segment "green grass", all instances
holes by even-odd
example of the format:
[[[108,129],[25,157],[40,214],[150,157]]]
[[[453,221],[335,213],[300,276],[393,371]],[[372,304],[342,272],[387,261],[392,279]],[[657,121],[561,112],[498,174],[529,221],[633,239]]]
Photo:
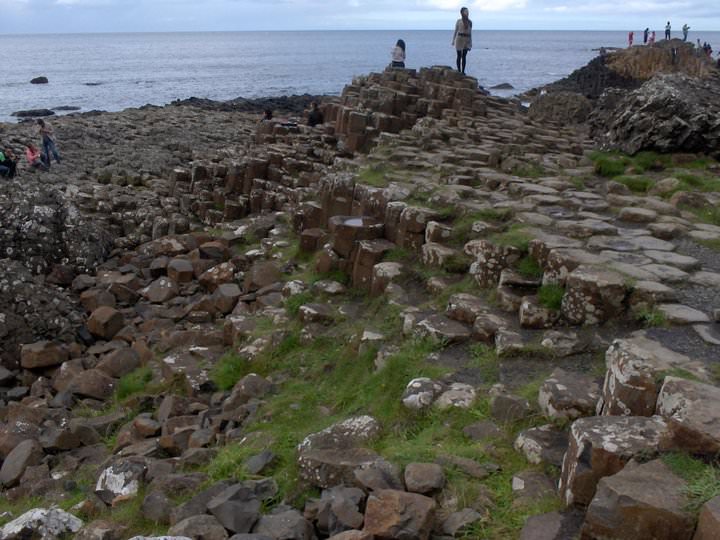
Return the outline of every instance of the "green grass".
[[[674,377],[688,380],[698,382],[702,382],[699,377],[692,373],[688,371],[681,368],[672,368],[659,372],[656,377],[656,380],[658,383],[662,383],[666,377]]]
[[[712,249],[716,251],[720,251],[720,239],[715,239],[711,240],[696,240],[698,243],[710,249]]]
[[[517,271],[522,275],[527,278],[542,278],[543,274],[543,270],[535,259],[528,255],[527,255],[518,262],[517,267]]]
[[[685,493],[689,500],[687,510],[697,514],[704,503],[720,494],[720,469],[717,464],[709,464],[683,453],[666,453],[662,458],[666,465],[676,474],[685,480],[688,484]]]
[[[720,208],[708,206],[703,208],[697,209],[690,209],[691,212],[702,222],[709,224],[720,226]]]
[[[116,401],[123,401],[133,395],[141,393],[146,390],[153,377],[152,371],[149,366],[143,366],[124,376],[119,379],[115,393],[115,397]]]
[[[667,320],[665,314],[661,311],[655,308],[642,308],[635,313],[635,319],[647,328],[658,327],[663,327],[667,325]]]
[[[616,153],[612,153],[594,152],[590,157],[594,164],[594,168],[596,173],[601,176],[610,178],[622,175],[630,164],[630,159],[626,156]]]
[[[565,289],[562,286],[555,284],[542,285],[538,291],[538,300],[541,305],[549,309],[556,310],[560,310],[563,297],[565,293]]]
[[[285,300],[285,306],[288,313],[291,317],[297,316],[301,306],[309,303],[313,301],[316,297],[316,295],[309,291],[305,291],[301,293],[290,297]]]
[[[638,172],[653,171],[660,171],[672,166],[672,156],[669,154],[661,154],[651,151],[644,151],[637,154],[631,158],[632,165]]]
[[[470,347],[471,361],[471,366],[479,370],[483,383],[490,385],[500,382],[500,368],[498,356],[495,348],[484,344],[475,344]]]
[[[539,178],[547,174],[544,168],[537,164],[526,164],[517,166],[512,169],[511,173],[517,176],[525,178]]]
[[[434,298],[432,304],[439,310],[444,310],[451,296],[462,293],[470,293],[470,294],[478,292],[478,287],[474,279],[470,275],[466,275],[463,279],[448,286]]]
[[[648,192],[655,182],[650,177],[635,175],[624,175],[613,178],[613,180],[626,186],[634,193],[644,194]]]
[[[518,224],[514,224],[508,228],[508,230],[504,232],[495,234],[490,237],[490,241],[496,245],[503,246],[514,247],[525,253],[529,250],[529,243],[533,238],[531,234],[527,232],[523,226]]]
[[[384,254],[383,261],[392,262],[407,262],[417,257],[412,252],[404,248],[399,247],[395,247]]]
[[[613,178],[622,175],[630,168],[636,173],[640,174],[647,171],[658,171],[666,169],[672,165],[672,156],[648,151],[638,153],[634,156],[629,156],[616,152],[594,152],[590,157],[594,164],[595,171],[598,175],[609,178]]]
[[[381,188],[387,187],[389,183],[386,176],[390,171],[386,164],[379,164],[371,165],[360,170],[358,174],[358,181],[363,184]]]
[[[220,359],[213,367],[211,371],[211,379],[220,390],[230,390],[243,377],[253,371],[251,363],[246,359],[239,356],[230,350],[224,355]]]

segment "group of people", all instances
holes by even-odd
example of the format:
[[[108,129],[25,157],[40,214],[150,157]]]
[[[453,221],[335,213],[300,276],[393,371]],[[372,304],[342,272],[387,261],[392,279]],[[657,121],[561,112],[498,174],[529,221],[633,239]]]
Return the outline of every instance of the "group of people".
[[[62,162],[56,146],[53,130],[50,124],[41,119],[37,119],[38,134],[41,140],[42,152],[34,143],[29,143],[25,144],[25,156],[30,170],[42,170],[46,171],[50,169],[52,158],[58,163]],[[19,160],[11,148],[7,147],[4,148],[0,147],[0,177],[11,179],[17,175],[17,171]]]
[[[453,37],[451,44],[456,50],[456,66],[458,71],[465,75],[467,62],[467,54],[472,48],[472,22],[469,18],[469,12],[468,8],[464,7],[460,10],[461,17],[457,20]],[[398,68],[405,68],[406,52],[406,45],[404,40],[399,39],[394,47],[391,51],[391,66]]]
[[[643,32],[643,45],[653,45],[656,40],[656,31],[651,31],[648,26]],[[672,26],[670,21],[668,21],[665,27],[665,39],[668,40],[672,39]],[[684,24],[682,28],[683,36],[683,41],[687,41],[689,33],[690,25]],[[629,46],[632,47],[634,42],[634,32],[630,31],[628,34],[628,38]]]
[[[308,110],[305,112],[306,122],[309,127],[315,127],[324,124],[324,116],[319,107],[319,103],[316,101],[312,101]],[[259,123],[263,123],[267,122],[278,123],[282,125],[293,126],[293,127],[297,125],[297,121],[291,120],[278,120],[274,118],[272,109],[265,109]]]

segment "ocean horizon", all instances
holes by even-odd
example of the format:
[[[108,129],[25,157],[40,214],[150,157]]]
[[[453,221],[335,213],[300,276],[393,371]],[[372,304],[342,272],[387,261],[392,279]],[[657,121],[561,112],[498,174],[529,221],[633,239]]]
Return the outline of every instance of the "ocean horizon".
[[[333,30],[249,31],[38,34],[0,34],[0,50],[12,51],[11,59],[0,83],[0,122],[15,122],[12,112],[31,109],[78,108],[80,112],[92,110],[116,111],[148,104],[164,105],[175,100],[193,97],[221,100],[277,96],[295,94],[336,95],[356,76],[383,70],[390,62],[390,51],[398,38],[407,42],[407,68],[453,64],[455,59],[450,30]],[[496,93],[506,96],[521,93],[564,77],[593,58],[600,47],[625,47],[627,31],[541,30],[477,30],[473,32],[474,48],[469,54],[467,72],[487,88],[507,82],[514,89]],[[720,32],[693,32],[689,38],[720,44]],[[30,79],[43,75],[49,79],[48,85],[30,85]],[[636,34],[636,44],[643,36]]]

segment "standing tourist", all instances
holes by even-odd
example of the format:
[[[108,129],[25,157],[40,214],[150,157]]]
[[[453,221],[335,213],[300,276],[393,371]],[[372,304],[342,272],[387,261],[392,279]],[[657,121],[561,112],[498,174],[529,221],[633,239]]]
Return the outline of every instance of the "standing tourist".
[[[668,21],[665,27],[665,38],[666,40],[670,40],[671,38],[671,25],[670,21]]]
[[[315,100],[311,104],[310,110],[308,114],[307,123],[308,126],[313,127],[320,125],[324,123],[324,117],[322,113],[319,109],[319,105]]]
[[[629,47],[631,47],[633,46],[634,38],[634,32],[632,31],[630,31],[628,35],[628,41]]]
[[[396,44],[396,46],[392,49],[391,54],[392,61],[391,66],[397,68],[405,68],[406,50],[406,45],[403,39],[399,39]]]
[[[649,43],[650,45],[654,45],[656,40],[656,32],[654,31],[652,31],[649,39]]]
[[[455,47],[457,55],[456,62],[458,71],[465,75],[467,54],[472,48],[472,22],[469,18],[469,12],[468,8],[464,7],[460,11],[461,17],[456,23],[452,45]]]
[[[43,160],[48,168],[50,167],[51,159],[51,154],[58,164],[61,162],[59,154],[56,147],[55,140],[54,140],[52,127],[42,119],[38,119],[37,123],[39,127],[38,131],[41,137],[43,150]]]
[[[683,41],[686,42],[688,38],[688,34],[690,29],[689,25],[685,24],[684,24],[682,28],[683,36]]]
[[[644,30],[643,39],[643,43],[645,46],[648,42],[649,34],[649,28],[647,28]]]

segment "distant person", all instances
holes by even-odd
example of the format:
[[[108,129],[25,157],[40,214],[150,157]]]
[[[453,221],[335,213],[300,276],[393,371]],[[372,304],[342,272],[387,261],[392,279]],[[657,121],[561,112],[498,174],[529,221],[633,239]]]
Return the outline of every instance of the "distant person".
[[[397,68],[405,68],[406,50],[406,45],[403,39],[399,39],[394,47],[391,52],[391,60],[392,58],[391,66]]]
[[[688,38],[688,34],[690,29],[690,27],[688,24],[684,24],[682,28],[683,36],[683,41],[686,42]]]
[[[656,40],[656,32],[654,31],[652,31],[649,39],[649,43],[650,45],[654,45]]]
[[[25,154],[27,162],[31,169],[48,170],[44,163],[40,151],[36,146],[31,143],[26,145]]]
[[[322,113],[319,109],[319,106],[317,102],[313,101],[311,104],[310,110],[308,114],[307,125],[313,127],[320,125],[324,123],[324,117]]]
[[[628,41],[629,47],[631,47],[633,46],[634,38],[634,32],[632,31],[631,30],[628,34]]]
[[[696,44],[697,49],[701,49],[701,45],[700,38],[697,38],[697,46]]]
[[[7,148],[5,149],[0,149],[0,176],[8,179],[12,179],[15,177],[17,164],[15,157],[11,149]]]
[[[50,169],[51,157],[51,154],[58,164],[61,162],[59,154],[57,150],[52,127],[42,119],[37,119],[38,131],[41,137],[43,149],[43,159],[46,166]]]
[[[668,21],[665,27],[665,38],[666,40],[670,40],[671,38],[671,25],[670,21]]]
[[[671,50],[671,54],[672,62],[673,66],[677,62],[678,50],[676,47],[672,47]]]
[[[644,30],[643,37],[643,43],[645,46],[648,42],[649,36],[649,28],[647,28]]]
[[[604,46],[601,46],[599,50],[599,53],[600,57],[604,57],[607,55],[607,51]]]
[[[262,118],[258,121],[261,122],[269,122],[273,121],[273,114],[272,109],[265,109]]]
[[[466,70],[467,54],[472,48],[472,22],[469,18],[469,11],[466,6],[460,9],[461,18],[457,20],[452,43],[456,50],[457,55],[456,60],[457,70],[465,76]]]

